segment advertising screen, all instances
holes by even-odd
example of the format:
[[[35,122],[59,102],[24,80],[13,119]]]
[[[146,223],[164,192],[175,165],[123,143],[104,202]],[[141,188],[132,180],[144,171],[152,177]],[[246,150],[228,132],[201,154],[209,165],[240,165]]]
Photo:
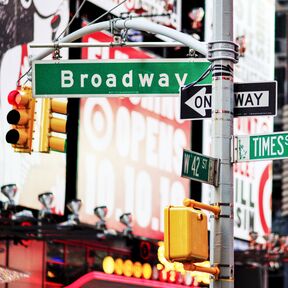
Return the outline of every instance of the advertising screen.
[[[183,148],[189,148],[190,140],[190,122],[179,122],[179,97],[127,97],[117,98],[96,97],[92,98],[81,99],[80,110],[80,119],[78,163],[78,197],[84,202],[80,212],[80,220],[84,222],[95,223],[97,219],[93,212],[95,207],[104,205],[108,206],[108,213],[106,218],[108,227],[119,231],[123,230],[124,225],[119,222],[119,216],[124,213],[131,213],[133,221],[132,226],[133,234],[158,239],[163,238],[163,210],[165,206],[173,204],[181,204],[184,198],[189,195],[189,180],[180,177]],[[83,59],[106,59],[153,58],[153,55],[136,48],[99,47],[83,48]],[[83,42],[111,42],[112,38],[108,33],[98,32],[83,38]]]
[[[18,189],[15,200],[17,204],[28,207],[37,209],[41,208],[38,198],[38,194],[49,191],[53,193],[55,198],[53,211],[57,213],[62,213],[64,208],[65,196],[66,155],[59,153],[42,154],[34,152],[31,154],[25,154],[15,153],[11,145],[6,143],[5,136],[7,132],[11,127],[7,122],[6,117],[7,113],[12,110],[12,106],[8,102],[7,97],[10,91],[16,89],[18,85],[26,85],[31,86],[31,83],[25,74],[29,69],[28,57],[39,54],[40,49],[31,49],[28,44],[30,43],[51,42],[66,28],[69,20],[69,1],[56,0],[42,1],[12,1],[9,0],[5,1],[0,1],[0,84],[0,117],[1,121],[0,132],[0,186],[13,183],[17,185]],[[63,50],[62,56],[67,58],[67,51]],[[1,194],[1,201],[7,201],[7,199]]]
[[[239,62],[234,67],[235,72],[233,81],[242,83],[274,81],[274,33],[275,1],[267,0],[257,0],[252,2],[247,0],[234,1],[234,35],[235,41],[239,43],[241,55]],[[260,237],[270,232],[271,226],[271,211],[272,175],[272,165],[271,161],[256,161],[239,163],[233,165],[234,173],[234,234],[237,239],[249,240],[249,232],[254,231],[258,232]],[[263,134],[273,131],[273,117],[262,116],[260,117],[240,117],[234,119],[234,135]],[[204,121],[203,146],[203,153],[207,155],[211,154],[211,144],[210,140],[211,130],[211,123],[208,119]],[[213,7],[211,1],[206,1],[206,32],[207,42],[212,39],[211,23]],[[211,191],[209,185],[203,185],[202,193],[203,201],[210,202]],[[261,11],[258,9],[261,4]]]
[[[177,30],[181,30],[181,18],[182,0],[171,0],[167,1],[157,0],[130,0],[125,2],[118,0],[89,0],[90,2],[107,11],[111,11],[114,15],[124,17],[128,15],[136,16],[142,15],[148,20],[166,26],[171,27]]]

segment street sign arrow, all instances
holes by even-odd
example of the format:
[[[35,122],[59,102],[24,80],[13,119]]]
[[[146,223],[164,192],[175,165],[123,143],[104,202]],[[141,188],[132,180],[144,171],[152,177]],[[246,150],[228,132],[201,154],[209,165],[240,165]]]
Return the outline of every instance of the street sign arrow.
[[[272,82],[250,83],[234,83],[234,117],[253,116],[261,116],[265,115],[270,116],[275,116],[277,112],[277,81]],[[212,85],[195,85],[191,87],[182,88],[180,94],[181,98],[180,117],[182,119],[202,119],[211,117]]]
[[[206,91],[206,87],[203,87],[194,95],[188,99],[185,103],[188,106],[197,113],[204,117],[206,116],[206,109],[210,109],[211,111],[211,94],[207,94]]]

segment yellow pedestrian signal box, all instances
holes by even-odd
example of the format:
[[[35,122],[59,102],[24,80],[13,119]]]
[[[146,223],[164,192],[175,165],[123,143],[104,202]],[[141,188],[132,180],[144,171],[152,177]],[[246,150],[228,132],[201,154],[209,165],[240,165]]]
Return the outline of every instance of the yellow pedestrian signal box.
[[[32,98],[32,92],[31,87],[20,87],[19,89],[11,91],[8,96],[8,100],[9,104],[13,105],[13,109],[7,115],[7,122],[12,125],[12,129],[9,130],[6,135],[6,141],[11,144],[15,152],[30,153],[32,152],[33,129],[34,125],[35,109],[35,99]]]
[[[40,141],[40,145],[39,150],[41,152],[50,152],[50,150],[61,152],[66,152],[66,136],[67,130],[66,132],[67,116],[67,108],[68,102],[59,99],[55,99],[45,98],[42,103],[41,116]]]
[[[171,261],[196,263],[204,261],[208,259],[208,235],[207,218],[206,214],[199,210],[190,207],[180,206],[170,206],[165,208],[164,213],[164,236],[165,258]]]

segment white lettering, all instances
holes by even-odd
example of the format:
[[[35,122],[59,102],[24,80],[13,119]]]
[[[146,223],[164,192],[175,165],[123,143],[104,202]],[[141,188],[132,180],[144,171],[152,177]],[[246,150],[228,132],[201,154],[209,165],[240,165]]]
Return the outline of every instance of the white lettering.
[[[185,154],[185,156],[183,160],[184,162],[184,167],[183,165],[184,169],[184,173],[187,174],[188,174],[189,164],[190,159],[190,155],[189,154]]]
[[[158,83],[160,87],[169,87],[169,77],[166,73],[162,73],[158,76],[160,76]]]
[[[284,145],[287,146],[288,146],[288,134],[287,136],[286,134],[285,139]]]
[[[271,156],[276,156],[277,154],[275,150],[274,152],[275,144],[276,146],[275,140],[277,140],[277,137],[276,136],[272,136],[271,139]]]
[[[152,166],[153,167],[157,167],[158,158],[157,155],[156,151],[158,131],[159,127],[159,121],[151,117],[147,117],[147,122],[146,127],[147,125],[146,134],[146,160],[147,164]]]
[[[260,138],[252,138],[253,142],[254,142],[253,147],[254,145],[254,156],[257,157],[258,153],[257,155],[258,150],[257,147],[257,143],[259,139]]]
[[[91,83],[93,87],[97,88],[97,87],[101,86],[102,82],[102,79],[100,75],[98,74],[94,74],[91,78]]]
[[[269,137],[265,138],[267,139],[263,138],[262,139],[262,156],[265,156],[266,153],[268,157],[270,150],[270,144]]]
[[[125,87],[133,87],[133,77],[132,70],[129,71],[129,72],[123,75],[122,79],[122,83],[124,86]]]
[[[125,191],[125,211],[128,211],[134,214],[134,201],[135,189],[134,185],[135,173],[135,169],[134,167],[126,166],[124,171]]]
[[[116,76],[113,74],[108,74],[107,77],[106,83],[107,87],[116,87]]]
[[[85,81],[84,80],[88,78],[88,74],[81,74],[80,79],[80,85],[82,89],[85,85],[84,84]]]
[[[284,152],[284,149],[282,141],[284,140],[284,137],[281,135],[277,137],[278,144],[280,148],[280,149],[277,150],[277,152],[281,157]]]
[[[175,154],[174,153],[173,163],[173,167],[176,174],[180,176],[181,174],[181,167],[179,164],[179,159],[181,159],[183,152],[183,148],[187,146],[187,141],[186,136],[183,130],[178,128],[177,128],[174,133],[173,142],[173,146]]]
[[[179,85],[179,86],[183,86],[185,83],[186,79],[188,75],[188,73],[184,73],[183,78],[182,76],[182,80],[177,72],[176,74],[175,72],[175,76],[177,81]]]
[[[158,146],[159,154],[159,169],[166,171],[171,173],[173,170],[173,165],[172,161],[173,157],[173,145],[174,133],[173,126],[165,123],[165,122],[160,121],[159,128],[159,148]]]
[[[115,175],[113,167],[114,167],[111,162],[111,161],[107,159],[104,159],[99,162],[98,171],[97,175],[96,176],[97,182],[96,180],[97,187],[96,191],[98,191],[98,193],[96,193],[97,197],[97,204],[101,206],[102,205],[107,205],[109,214],[108,217],[112,214],[114,210],[115,196]],[[101,193],[101,191],[105,191],[105,193]],[[106,180],[109,179],[109,181]]]
[[[147,172],[145,171],[140,171],[136,178],[135,188],[136,196],[135,210],[137,221],[140,227],[147,227],[149,224],[152,217],[152,187],[151,178]]]
[[[61,70],[61,88],[69,88],[73,86],[74,84],[73,76],[73,72],[69,70]]]
[[[145,87],[147,83],[148,88],[149,87],[151,87],[153,81],[154,75],[155,74],[144,74],[144,77],[142,74],[138,74],[140,82],[142,87]]]
[[[116,132],[115,130],[116,138],[116,146],[119,153],[122,157],[126,157],[129,155],[130,147],[130,133],[131,135],[130,128],[130,114],[127,108],[122,106],[118,109],[116,117]]]
[[[140,143],[145,137],[145,123],[144,116],[138,112],[132,111],[131,116],[131,126],[132,124],[131,133],[131,152],[130,150],[132,160],[138,161],[139,159],[139,149]]]

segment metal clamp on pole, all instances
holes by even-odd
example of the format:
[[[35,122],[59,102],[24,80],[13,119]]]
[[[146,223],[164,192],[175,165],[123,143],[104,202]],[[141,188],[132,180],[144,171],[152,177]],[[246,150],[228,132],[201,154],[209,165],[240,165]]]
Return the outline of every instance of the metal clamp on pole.
[[[219,217],[220,211],[221,213],[221,208],[217,205],[210,205],[199,202],[192,199],[185,198],[183,201],[183,205],[187,207],[202,209],[209,211],[215,214],[215,219],[218,219]]]
[[[63,57],[60,55],[60,49],[59,42],[57,41],[53,43],[54,45],[53,59],[55,60],[59,60]]]
[[[119,46],[123,45],[122,44],[121,30],[120,30],[115,27],[115,22],[116,24],[117,19],[111,19],[110,22],[109,27],[110,25],[109,29],[110,27],[110,32],[113,36],[113,42],[110,43],[110,47]]]
[[[232,265],[222,264],[218,263],[216,265],[220,271],[219,275],[218,273],[218,278],[214,278],[217,280],[232,281],[234,281],[234,276],[233,278],[234,272],[234,266]]]
[[[214,41],[208,43],[208,55],[207,59],[212,62],[216,60],[230,60],[234,62],[234,63],[238,63],[239,59],[239,45],[231,41]]]
[[[184,263],[183,265],[185,270],[190,271],[196,271],[206,273],[212,274],[215,278],[216,279],[218,279],[219,273],[220,275],[220,270],[218,266],[216,265],[213,267],[205,267],[193,264],[194,263]]]
[[[225,203],[219,202],[215,204],[210,204],[210,205],[219,207],[221,214],[219,213],[216,218],[214,215],[215,219],[224,218],[229,218],[233,219],[233,204],[229,203]],[[213,215],[212,216],[213,218]]]

